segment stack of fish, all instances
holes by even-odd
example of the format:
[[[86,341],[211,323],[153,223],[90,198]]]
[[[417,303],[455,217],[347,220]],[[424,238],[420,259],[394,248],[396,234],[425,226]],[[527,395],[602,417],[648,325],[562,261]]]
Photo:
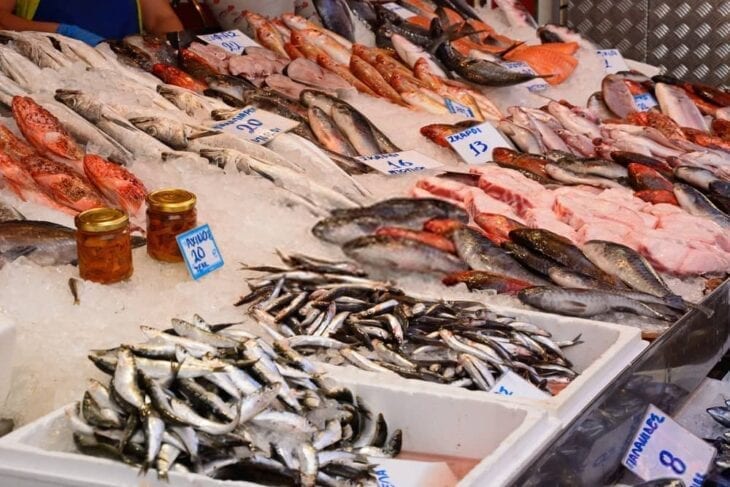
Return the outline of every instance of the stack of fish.
[[[728,475],[730,472],[730,401],[725,400],[725,406],[716,406],[707,409],[707,413],[720,425],[726,429],[723,433],[712,441],[713,446],[717,449],[717,455],[714,460],[712,468],[706,477],[709,484],[721,485],[727,482]]]
[[[580,249],[569,240],[546,229],[526,228],[498,215],[477,214],[477,221],[482,229],[466,225],[470,218],[464,210],[446,201],[429,198],[387,200],[366,208],[338,211],[315,225],[312,232],[320,239],[341,245],[345,254],[359,262],[390,272],[416,272],[442,274],[445,285],[465,284],[471,290],[489,290],[501,293],[517,293],[522,302],[549,312],[622,323],[626,321],[626,313],[641,316],[640,325],[648,337],[656,336],[685,311],[687,306],[683,299],[673,293],[647,260],[631,248],[621,244],[602,240],[587,240]]]
[[[20,139],[4,125],[0,125],[0,173],[12,191],[21,199],[30,199],[71,214],[102,206],[113,206],[122,208],[131,215],[138,214],[146,194],[146,188],[131,172],[96,155],[86,154],[61,124],[56,117],[28,97],[15,96],[11,103],[13,115],[18,126],[28,142]]]
[[[169,472],[193,472],[220,479],[256,481],[264,478],[279,484],[336,486],[351,482],[358,485],[377,485],[372,472],[376,463],[368,457],[393,457],[401,451],[402,433],[396,429],[389,438],[387,424],[382,414],[375,414],[351,391],[326,379],[314,364],[302,356],[285,340],[278,340],[272,346],[230,324],[211,325],[196,315],[193,321],[173,320],[171,330],[141,327],[149,341],[91,353],[89,357],[99,369],[110,375],[108,385],[91,379],[82,400],[66,410],[77,447],[81,453],[110,458],[138,466],[145,472],[150,468],[156,469],[159,477],[167,478]]]
[[[513,371],[542,389],[555,395],[577,376],[562,349],[580,343],[579,337],[566,341],[555,341],[547,331],[534,324],[499,315],[480,303],[461,301],[432,301],[412,297],[388,283],[368,279],[364,271],[351,262],[332,262],[297,254],[279,254],[286,267],[243,267],[264,274],[247,280],[251,292],[240,299],[237,305],[249,304],[249,312],[278,342],[285,341],[292,347],[312,354],[327,349],[326,359],[338,364],[346,361],[364,370],[375,372],[393,372],[403,377],[485,391],[489,391],[506,371]]]

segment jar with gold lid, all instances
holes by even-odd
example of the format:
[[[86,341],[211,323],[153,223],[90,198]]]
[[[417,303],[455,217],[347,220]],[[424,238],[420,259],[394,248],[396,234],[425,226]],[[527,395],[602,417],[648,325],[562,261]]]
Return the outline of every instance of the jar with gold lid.
[[[81,213],[75,217],[78,264],[81,278],[87,280],[105,284],[115,283],[130,278],[133,272],[131,236],[128,215],[121,210],[109,208],[95,208]]]
[[[197,223],[196,198],[195,194],[182,189],[163,189],[147,194],[147,251],[149,256],[157,260],[167,262],[182,262],[183,258],[176,241],[178,235],[196,227]]]

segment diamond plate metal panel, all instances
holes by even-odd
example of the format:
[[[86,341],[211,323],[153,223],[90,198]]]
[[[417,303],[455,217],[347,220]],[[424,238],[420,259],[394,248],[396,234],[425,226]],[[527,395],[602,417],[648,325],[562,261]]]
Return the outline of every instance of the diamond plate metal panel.
[[[618,48],[624,56],[635,60],[644,61],[646,57],[646,38],[649,0],[621,0],[616,2],[601,0],[569,0],[567,14],[568,26],[580,32],[597,44],[605,48]]]
[[[616,47],[627,57],[665,68],[668,74],[682,78],[727,87],[730,83],[730,0],[652,0],[608,2],[604,0],[569,0],[567,15],[568,25],[603,47]]]

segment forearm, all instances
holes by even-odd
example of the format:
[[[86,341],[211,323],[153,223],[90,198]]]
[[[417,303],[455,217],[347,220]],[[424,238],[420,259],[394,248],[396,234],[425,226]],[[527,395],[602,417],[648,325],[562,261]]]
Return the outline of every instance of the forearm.
[[[0,28],[5,30],[24,31],[30,31],[53,32],[57,30],[59,24],[52,22],[41,22],[24,19],[9,12],[0,12]]]
[[[145,31],[152,34],[165,34],[171,32],[176,32],[184,30],[182,24],[177,16],[166,16],[154,19],[150,22],[145,22]]]

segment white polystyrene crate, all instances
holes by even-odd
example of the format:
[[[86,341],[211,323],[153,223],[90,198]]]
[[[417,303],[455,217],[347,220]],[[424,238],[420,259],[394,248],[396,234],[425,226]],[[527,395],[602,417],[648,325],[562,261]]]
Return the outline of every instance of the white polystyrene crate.
[[[11,323],[3,320],[0,315],[0,413],[10,388],[11,374],[16,335],[15,330],[15,326]]]
[[[641,331],[636,328],[525,310],[493,306],[489,307],[496,312],[538,325],[551,333],[554,340],[570,340],[581,334],[583,343],[565,349],[565,354],[579,374],[568,386],[557,395],[543,400],[522,399],[514,397],[494,396],[511,404],[521,404],[544,411],[564,424],[568,423],[615,377],[630,364],[633,360],[649,343],[641,340]],[[369,377],[380,383],[396,384],[406,382],[420,383],[424,390],[433,391],[447,390],[455,397],[483,396],[490,393],[461,389],[453,386],[403,378],[393,373],[376,373],[364,371],[351,366],[339,366],[325,365],[325,369],[338,380],[365,380]]]
[[[384,413],[390,432],[397,428],[404,430],[403,452],[440,462],[443,456],[464,461],[469,465],[474,465],[479,475],[489,475],[489,485],[503,485],[513,472],[508,466],[525,465],[556,433],[559,423],[546,418],[544,413],[505,403],[483,396],[464,397],[457,400],[445,391],[422,391],[418,384],[380,385],[340,381],[365,400],[370,410]],[[137,469],[121,463],[74,453],[70,431],[63,410],[58,410],[0,439],[0,485],[18,487],[75,486],[100,486],[191,487],[250,486],[255,484],[244,482],[222,482],[196,475],[171,473],[169,483],[158,481],[152,473],[140,478]],[[409,483],[398,483],[398,487],[423,487],[423,482],[413,481]]]

